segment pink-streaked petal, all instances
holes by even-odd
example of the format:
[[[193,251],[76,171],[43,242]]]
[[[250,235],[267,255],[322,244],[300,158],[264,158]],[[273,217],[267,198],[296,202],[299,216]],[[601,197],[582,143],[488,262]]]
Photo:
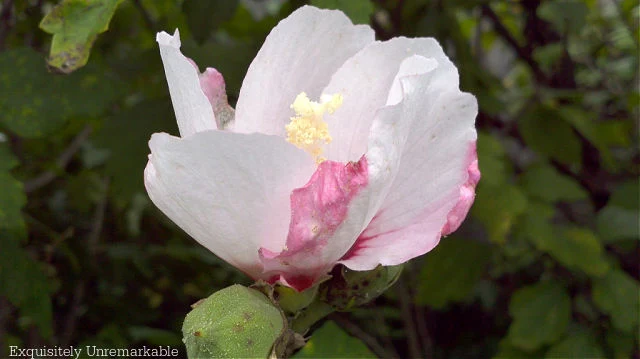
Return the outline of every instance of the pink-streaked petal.
[[[359,235],[363,231],[382,203],[391,185],[399,167],[402,149],[406,141],[411,123],[403,120],[403,108],[402,104],[382,108],[377,112],[369,133],[368,151],[358,162],[366,164],[366,169],[368,176],[367,185],[360,188],[350,200],[347,214],[342,223],[338,226],[326,245],[317,245],[312,252],[297,254],[301,256],[306,254],[305,260],[300,262],[297,257],[295,262],[302,270],[292,268],[286,269],[275,261],[271,261],[273,272],[278,274],[271,277],[272,281],[277,280],[291,284],[298,289],[310,283],[315,283],[352,247]],[[262,250],[261,254],[265,261],[278,258],[280,252]],[[313,268],[305,273],[303,268]]]
[[[412,39],[400,37],[383,42],[374,42],[346,61],[332,77],[327,87],[323,90],[323,94],[343,94],[343,104],[332,114],[324,115],[329,127],[329,131],[333,138],[332,142],[325,146],[325,156],[329,159],[337,161],[355,161],[367,150],[369,129],[378,109],[399,102],[399,86],[394,84],[402,63],[409,58],[414,58],[415,63],[405,65],[405,75],[426,73],[432,70],[435,63],[440,69],[455,70],[454,66],[446,56],[436,40],[429,38],[420,38]],[[392,88],[394,96],[390,97]],[[451,85],[457,86],[457,82]]]
[[[163,32],[158,33],[156,37],[159,47],[173,106],[175,113],[181,137],[186,137],[198,132],[217,128],[213,110],[207,98],[200,85],[198,70],[192,65],[191,61],[180,52],[181,42],[177,28],[173,36]]]
[[[411,126],[406,143],[402,151],[400,166],[386,197],[375,216],[350,250],[340,262],[354,270],[367,270],[379,265],[396,265],[423,254],[432,249],[438,242],[449,215],[460,199],[460,189],[469,181],[468,149],[475,143],[476,137],[474,122],[477,112],[477,102],[473,96],[459,91],[457,70],[438,67],[433,73],[412,78],[412,90],[401,103],[404,109],[402,121],[410,122]]]
[[[460,196],[457,203],[447,216],[447,221],[442,230],[442,236],[447,235],[458,229],[466,217],[475,199],[475,190],[476,186],[479,181],[481,176],[478,165],[476,146],[475,141],[470,147],[467,161],[468,165],[468,180],[460,189]]]
[[[368,170],[367,161],[364,157],[359,161],[345,164],[331,161],[322,162],[307,184],[303,187],[294,190],[291,196],[291,206],[292,214],[285,248],[279,254],[262,248],[260,253],[265,273],[300,290],[305,290],[304,286],[314,282],[334,265],[335,261],[326,262],[322,253],[327,245],[336,245],[329,242],[337,240],[334,236],[337,230],[346,219],[351,202],[355,195],[368,185]]]
[[[236,116],[235,131],[245,133],[257,132],[285,136],[285,126],[294,114],[290,107],[298,94],[305,91],[311,100],[319,100],[322,90],[328,83],[332,75],[346,60],[368,44],[374,41],[374,34],[370,26],[354,25],[341,11],[323,10],[304,5],[279,23],[267,37],[262,47],[250,66],[243,82],[236,108]]]
[[[262,278],[262,266],[257,251],[262,247],[274,250],[284,247],[291,215],[289,196],[294,189],[303,186],[315,171],[316,165],[307,153],[291,145],[280,137],[257,134],[248,135],[221,131],[204,131],[182,139],[162,133],[153,135],[149,144],[152,152],[145,173],[145,184],[150,197],[157,207],[186,232],[216,255],[255,278]]]

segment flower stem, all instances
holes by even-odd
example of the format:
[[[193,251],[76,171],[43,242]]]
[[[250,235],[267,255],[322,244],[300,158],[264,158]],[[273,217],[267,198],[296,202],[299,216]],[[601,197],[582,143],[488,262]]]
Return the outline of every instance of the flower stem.
[[[291,325],[291,329],[296,332],[302,334],[309,330],[312,325],[325,317],[334,311],[333,307],[325,302],[320,300],[315,300],[311,304],[292,320]]]

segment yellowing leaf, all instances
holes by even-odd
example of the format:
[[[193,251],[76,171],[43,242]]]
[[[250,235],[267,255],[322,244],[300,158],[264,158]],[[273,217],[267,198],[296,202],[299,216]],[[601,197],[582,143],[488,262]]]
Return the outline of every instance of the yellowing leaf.
[[[43,19],[39,25],[42,30],[53,35],[50,54],[48,61],[49,65],[64,73],[69,73],[85,65],[88,60],[91,48],[97,36],[108,29],[108,25],[118,5],[123,0],[64,0],[59,4],[48,14]]]

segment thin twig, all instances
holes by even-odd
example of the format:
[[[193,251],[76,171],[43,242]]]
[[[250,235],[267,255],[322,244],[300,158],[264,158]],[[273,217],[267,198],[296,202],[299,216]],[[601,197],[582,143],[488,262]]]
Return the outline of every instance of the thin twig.
[[[13,4],[13,0],[8,0],[2,4],[2,8],[0,12],[0,51],[4,49],[5,40],[12,26],[12,22],[11,20],[12,16]]]
[[[377,340],[374,336],[366,332],[357,325],[344,316],[338,313],[333,313],[329,315],[329,319],[333,320],[337,324],[348,333],[353,336],[359,339],[379,358],[393,358],[395,357],[388,353],[385,349]]]
[[[147,10],[143,5],[140,0],[133,0],[133,4],[138,10],[143,18],[145,24],[149,30],[155,34],[156,30],[157,32],[157,27],[156,23],[152,18],[150,14]]]
[[[10,317],[12,313],[13,309],[8,299],[0,295],[0,348],[8,348],[6,341],[7,325],[10,321]]]
[[[60,169],[64,169],[69,163],[74,156],[88,138],[92,131],[91,127],[88,124],[73,140],[68,146],[60,155],[56,161],[56,166]],[[34,178],[29,180],[24,183],[24,192],[29,193],[45,186],[54,180],[59,175],[54,171],[50,170],[41,174]]]
[[[419,305],[414,305],[417,330],[422,348],[426,358],[428,359],[433,358],[433,345],[427,325],[426,319],[427,315],[424,307]],[[419,267],[412,262],[411,262],[406,265],[406,272],[410,283],[418,283]],[[414,298],[415,293],[408,290],[410,298]]]
[[[391,338],[389,334],[389,327],[385,320],[385,316],[382,311],[376,311],[375,316],[375,325],[380,328],[381,328],[385,331],[380,334],[384,337],[382,339],[385,350],[391,358],[400,358],[399,354],[396,352],[395,347]]]
[[[95,257],[97,251],[99,238],[103,228],[106,209],[108,198],[109,187],[110,183],[109,179],[105,178],[102,182],[102,187],[103,192],[102,197],[100,201],[97,205],[94,215],[91,231],[89,235],[88,244],[88,251],[90,256]]]
[[[512,47],[519,57],[521,59],[526,62],[533,72],[536,78],[541,82],[546,83],[546,79],[547,77],[538,64],[533,58],[532,54],[527,51],[521,46],[519,45],[517,41],[502,22],[497,14],[493,11],[489,5],[481,5],[482,14],[484,15],[491,21],[495,31],[499,34],[504,41]]]
[[[96,206],[93,217],[91,229],[88,235],[87,246],[88,255],[93,266],[97,263],[96,257],[99,239],[104,225],[104,221],[106,210],[108,195],[109,179],[103,179],[103,194],[101,199]],[[88,280],[85,278],[79,282],[74,291],[69,311],[66,318],[60,341],[62,347],[70,345],[77,326],[77,320],[80,313],[80,309],[85,297]]]
[[[400,301],[401,311],[408,343],[409,355],[412,358],[422,358],[419,338],[413,318],[414,314],[412,313],[411,298],[407,286],[403,277],[400,277],[396,286],[398,289],[398,296]]]

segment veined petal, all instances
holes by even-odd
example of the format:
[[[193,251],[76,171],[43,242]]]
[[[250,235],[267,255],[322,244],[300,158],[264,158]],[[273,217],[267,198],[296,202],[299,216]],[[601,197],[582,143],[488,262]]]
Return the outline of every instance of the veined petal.
[[[380,209],[355,244],[341,262],[352,269],[359,270],[373,269],[376,265],[396,265],[423,254],[435,247],[441,237],[443,228],[448,222],[449,215],[460,200],[461,189],[469,180],[469,148],[475,143],[476,137],[474,122],[477,112],[477,102],[471,94],[459,92],[457,70],[438,67],[431,76],[426,76],[410,85],[415,89],[403,101],[404,107],[403,120],[412,123],[403,151],[399,170]]]
[[[396,86],[394,99],[389,97],[394,81],[404,60],[416,55],[432,61],[428,63],[423,62],[414,64],[425,66],[421,70],[420,66],[407,66],[405,75],[428,72],[433,69],[433,64],[437,63],[439,68],[456,70],[436,40],[429,38],[420,38],[412,39],[400,37],[383,42],[374,42],[346,61],[332,77],[327,87],[323,90],[323,94],[342,94],[343,104],[332,114],[324,116],[333,139],[331,143],[325,146],[325,155],[328,159],[342,162],[357,160],[367,149],[369,131],[377,110],[381,107],[399,102],[399,86]],[[453,85],[457,87],[457,79]]]
[[[157,33],[156,40],[159,45],[168,85],[181,137],[185,137],[198,132],[217,128],[212,108],[200,85],[198,70],[192,64],[180,51],[181,42],[177,28],[173,36],[163,32]]]
[[[250,66],[243,82],[236,108],[236,118],[235,131],[245,133],[257,132],[285,136],[285,127],[293,113],[290,107],[299,93],[304,92],[312,99],[319,99],[322,90],[327,84],[332,75],[346,60],[368,44],[374,41],[374,33],[368,26],[354,25],[341,11],[323,10],[304,5],[279,23],[267,37],[262,47]]]
[[[281,249],[286,239],[291,210],[288,195],[296,188],[304,185],[315,170],[315,162],[304,152],[287,143],[283,138],[258,134],[247,135],[221,131],[204,131],[182,139],[162,133],[153,135],[149,144],[152,152],[145,173],[145,184],[151,200],[173,221],[201,244],[221,258],[255,278],[262,278],[262,266],[258,257],[258,250],[263,247],[273,250]]]

